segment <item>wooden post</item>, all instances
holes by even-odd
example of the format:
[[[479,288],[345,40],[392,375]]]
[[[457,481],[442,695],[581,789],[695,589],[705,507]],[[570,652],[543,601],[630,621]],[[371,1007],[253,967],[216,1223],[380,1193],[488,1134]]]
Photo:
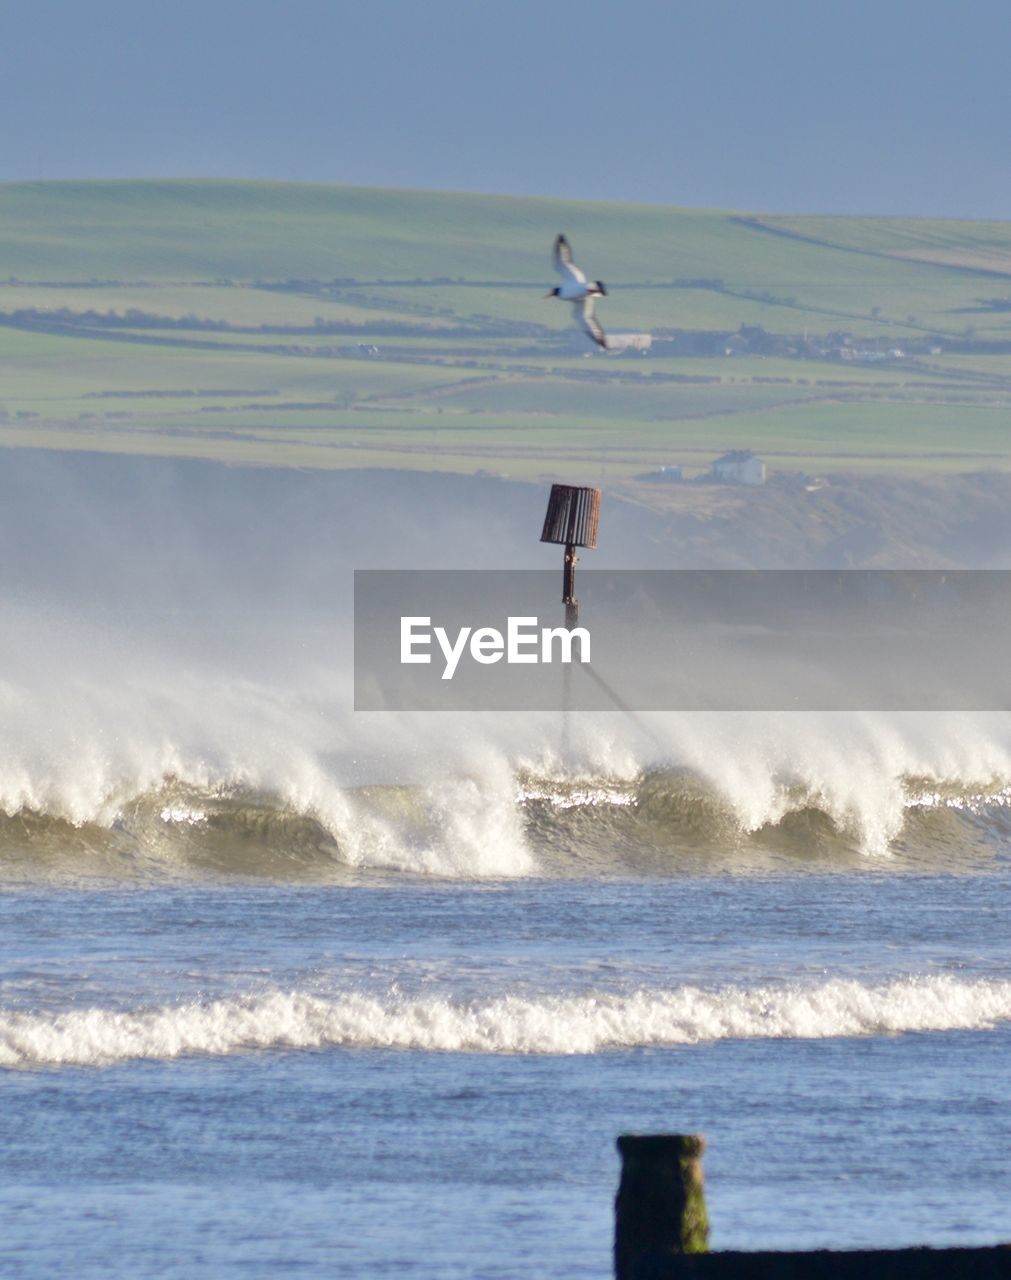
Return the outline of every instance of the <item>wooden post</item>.
[[[708,1253],[708,1220],[704,1197],[701,1158],[706,1143],[701,1135],[621,1135],[616,1142],[623,1164],[615,1205],[614,1267],[616,1280],[638,1280],[651,1274],[653,1265],[674,1254]]]
[[[578,600],[575,595],[575,566],[578,558],[574,544],[566,544],[564,560],[563,581],[563,603],[566,608],[566,626],[570,629],[578,623]]]

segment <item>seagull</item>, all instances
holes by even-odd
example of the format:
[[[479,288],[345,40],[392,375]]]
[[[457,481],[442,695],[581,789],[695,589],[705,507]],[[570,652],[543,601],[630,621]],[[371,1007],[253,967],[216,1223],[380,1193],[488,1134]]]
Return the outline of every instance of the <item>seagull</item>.
[[[563,278],[563,284],[547,293],[544,298],[554,297],[573,303],[574,315],[591,339],[603,349],[607,349],[607,338],[594,312],[594,298],[607,295],[607,290],[601,281],[588,282],[584,273],[573,264],[571,248],[564,235],[560,234],[555,241],[553,259],[555,268]]]

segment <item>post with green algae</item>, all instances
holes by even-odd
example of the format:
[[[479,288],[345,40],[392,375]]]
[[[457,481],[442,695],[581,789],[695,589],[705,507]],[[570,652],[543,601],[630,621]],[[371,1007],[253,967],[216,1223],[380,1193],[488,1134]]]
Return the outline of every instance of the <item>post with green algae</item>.
[[[701,1158],[706,1144],[702,1135],[621,1135],[616,1142],[622,1161],[621,1177],[615,1203],[614,1267],[616,1280],[632,1280],[649,1273],[651,1261],[674,1254],[708,1253],[708,1219],[704,1196]]]

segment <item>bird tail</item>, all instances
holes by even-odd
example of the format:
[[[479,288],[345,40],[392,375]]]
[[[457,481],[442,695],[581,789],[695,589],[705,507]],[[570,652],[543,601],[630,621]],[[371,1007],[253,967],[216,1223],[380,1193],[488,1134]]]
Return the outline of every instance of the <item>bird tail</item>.
[[[602,296],[607,296],[607,290],[603,282],[599,280],[594,282],[595,289]]]

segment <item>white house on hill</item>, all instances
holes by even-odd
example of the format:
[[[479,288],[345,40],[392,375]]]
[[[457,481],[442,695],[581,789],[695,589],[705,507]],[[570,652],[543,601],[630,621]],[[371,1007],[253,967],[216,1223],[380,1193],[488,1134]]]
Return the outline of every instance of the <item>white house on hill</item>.
[[[732,450],[714,461],[712,465],[712,479],[725,483],[748,485],[763,485],[766,481],[766,464],[749,450]]]
[[[613,333],[606,336],[607,351],[619,352],[631,350],[638,351],[644,354],[650,351],[653,339],[651,333]]]
[[[648,354],[652,348],[653,338],[651,333],[632,332],[616,333],[606,333],[605,348],[595,347],[581,327],[573,326],[568,332],[568,346],[581,354],[588,354],[592,346],[594,354],[619,354],[627,352],[636,352],[642,355]]]

